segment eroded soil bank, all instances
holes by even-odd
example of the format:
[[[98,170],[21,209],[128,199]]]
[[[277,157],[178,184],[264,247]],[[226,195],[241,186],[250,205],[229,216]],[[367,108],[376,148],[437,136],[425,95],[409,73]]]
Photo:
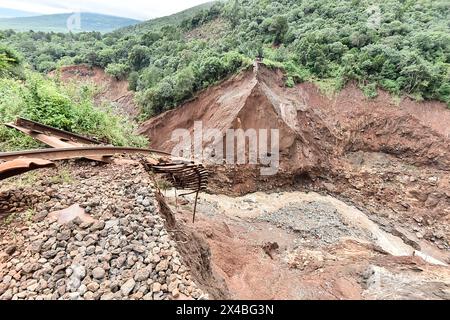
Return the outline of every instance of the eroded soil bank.
[[[421,252],[405,242],[398,236],[388,232],[367,217],[362,211],[335,198],[311,192],[282,192],[273,194],[258,193],[236,198],[220,195],[201,194],[195,228],[206,240],[210,248],[213,272],[224,279],[231,298],[236,299],[450,299],[450,270],[447,264],[450,260],[450,252],[420,243],[425,248]],[[175,207],[175,199],[171,197],[171,202],[179,220],[191,226],[192,198],[188,204]]]
[[[280,134],[280,167],[277,174],[269,177],[260,175],[260,168],[248,165],[209,165],[211,173],[209,195],[202,195],[198,226],[208,240],[214,269],[223,277],[233,298],[292,299],[318,299],[449,298],[448,270],[450,243],[450,111],[443,103],[414,101],[407,97],[396,99],[381,90],[375,99],[367,99],[353,83],[338,93],[327,97],[315,84],[305,83],[292,88],[285,88],[282,74],[259,65],[201,93],[197,98],[148,121],[141,126],[140,132],[150,138],[152,146],[170,152],[178,141],[171,141],[171,132],[182,127],[193,133],[195,121],[201,121],[204,128],[219,129],[224,135],[227,129],[278,129]],[[204,150],[212,149],[211,140],[203,139]]]
[[[210,167],[212,174],[210,191],[217,194],[242,195],[256,191],[307,190],[325,192],[354,203],[357,207],[368,211],[369,216],[381,224],[405,227],[409,233],[433,242],[441,249],[449,249],[450,233],[450,161],[449,138],[450,110],[443,104],[432,102],[420,103],[404,97],[398,101],[381,91],[376,99],[367,99],[356,86],[350,85],[332,97],[325,96],[314,84],[307,83],[286,89],[281,73],[260,66],[254,70],[246,71],[202,93],[194,100],[148,121],[141,126],[140,132],[150,138],[152,146],[170,152],[178,141],[171,141],[171,134],[175,129],[184,128],[194,132],[194,121],[201,121],[204,128],[215,128],[224,132],[228,129],[278,129],[280,134],[280,169],[275,176],[261,176],[259,168],[250,166],[222,165]],[[205,139],[202,144],[207,151],[211,146],[211,140]]]

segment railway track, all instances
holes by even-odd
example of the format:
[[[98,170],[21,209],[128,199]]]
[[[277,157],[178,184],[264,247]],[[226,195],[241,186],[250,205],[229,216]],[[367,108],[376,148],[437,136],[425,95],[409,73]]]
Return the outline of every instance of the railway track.
[[[4,124],[9,128],[14,129],[27,135],[38,141],[39,141],[53,148],[62,148],[79,147],[97,145],[102,144],[99,141],[70,132],[51,127],[37,122],[22,118],[19,118],[13,123]],[[103,157],[99,156],[88,156],[87,158],[95,161],[108,162],[110,161],[110,157],[106,156]]]
[[[45,167],[44,163],[51,166],[48,161],[66,160],[77,158],[85,158],[110,164],[112,156],[119,154],[156,154],[166,156],[171,155],[158,150],[108,146],[101,145],[100,141],[74,133],[51,127],[37,122],[22,118],[18,118],[14,123],[8,123],[4,125],[10,128],[18,131],[53,148],[51,149],[30,150],[13,152],[6,152],[0,153],[0,162],[4,161],[0,167],[0,180],[29,171]]]
[[[7,152],[0,153],[0,161],[10,161],[19,158],[38,158],[52,161],[73,159],[78,158],[105,157],[111,157],[120,154],[137,154],[152,155],[156,154],[164,156],[170,156],[170,154],[162,151],[151,149],[146,149],[127,147],[97,146],[84,146],[80,147],[58,148],[46,149],[42,149],[21,151]]]
[[[100,141],[71,132],[69,132],[52,127],[30,120],[23,118],[19,118],[13,123],[5,124],[6,126],[17,130],[22,132],[26,134],[30,134],[34,135],[33,139],[34,138],[40,141],[53,147],[64,147],[63,143],[66,144],[70,144],[75,146],[80,145],[98,145],[102,144]],[[59,142],[51,140],[47,141],[44,140],[42,141],[37,138],[43,138],[43,136],[50,136],[58,138],[59,141],[61,141],[61,145],[51,145],[50,143],[56,144]]]
[[[32,158],[19,158],[14,160],[5,162],[0,164],[0,180],[4,180],[4,179],[25,173],[29,171],[32,171],[37,169],[44,168],[54,167],[56,165],[52,162],[47,160]]]
[[[6,124],[7,127],[17,130],[51,147],[47,149],[30,150],[0,153],[0,180],[24,173],[33,170],[55,166],[54,161],[84,158],[109,163],[112,157],[119,154],[128,155],[156,155],[161,156],[158,160],[141,158],[141,163],[149,174],[161,175],[176,189],[187,191],[183,195],[196,193],[194,212],[194,223],[199,192],[207,188],[208,180],[208,172],[203,165],[184,159],[174,159],[169,153],[158,150],[127,147],[119,147],[100,145],[100,141],[38,123],[27,119],[19,118],[13,123]]]

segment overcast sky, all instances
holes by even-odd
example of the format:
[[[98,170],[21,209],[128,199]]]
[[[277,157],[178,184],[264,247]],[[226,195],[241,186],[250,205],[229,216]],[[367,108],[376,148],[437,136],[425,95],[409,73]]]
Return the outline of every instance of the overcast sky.
[[[115,0],[0,0],[0,7],[13,9],[42,14],[48,14],[72,12],[78,11],[87,12],[92,12],[144,20],[148,19],[172,14],[203,3],[211,1],[212,0],[127,0],[123,1]]]

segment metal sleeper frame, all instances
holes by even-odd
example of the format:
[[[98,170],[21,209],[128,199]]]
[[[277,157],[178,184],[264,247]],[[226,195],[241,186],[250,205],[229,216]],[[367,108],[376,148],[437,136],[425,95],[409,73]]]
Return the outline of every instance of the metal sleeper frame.
[[[186,162],[182,163],[178,162],[161,162],[157,164],[152,164],[144,160],[141,162],[147,172],[152,172],[155,174],[161,174],[172,184],[175,189],[190,191],[179,196],[192,194],[196,193],[193,217],[193,223],[195,223],[196,212],[197,208],[199,193],[207,188],[209,174],[202,164],[197,164],[193,162]]]

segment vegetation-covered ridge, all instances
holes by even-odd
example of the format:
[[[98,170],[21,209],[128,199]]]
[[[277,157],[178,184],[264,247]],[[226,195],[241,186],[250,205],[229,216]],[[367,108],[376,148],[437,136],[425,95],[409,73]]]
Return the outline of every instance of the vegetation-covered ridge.
[[[0,30],[12,29],[16,31],[27,31],[62,32],[69,32],[67,25],[68,19],[73,15],[70,13],[64,13],[62,14],[38,15],[27,17],[5,18],[0,18]],[[133,19],[119,17],[93,13],[83,12],[80,15],[80,26],[75,26],[73,31],[78,32],[83,31],[87,32],[92,31],[96,31],[105,33],[114,31],[114,30],[132,25],[138,24],[140,21]]]
[[[108,73],[118,78],[128,78],[131,89],[137,91],[137,99],[147,115],[156,114],[172,108],[190,98],[197,92],[249,65],[255,57],[262,56],[267,65],[284,69],[286,74],[286,85],[292,86],[299,82],[311,80],[323,83],[335,90],[342,88],[348,81],[356,81],[369,97],[377,94],[377,88],[382,88],[396,95],[406,94],[419,99],[436,99],[450,104],[450,3],[445,0],[387,0],[383,1],[355,0],[285,0],[279,1],[255,0],[228,0],[192,10],[188,14],[171,16],[169,20],[161,19],[103,35],[99,33],[66,34],[48,33],[25,33],[3,32],[3,40],[16,47],[38,71],[47,72],[62,65],[85,63],[105,68]]]
[[[20,116],[62,129],[86,135],[97,138],[105,142],[120,146],[126,145],[137,146],[144,146],[148,143],[144,138],[134,134],[134,126],[130,123],[113,113],[111,106],[107,105],[100,107],[93,106],[93,97],[95,93],[95,88],[88,85],[64,85],[56,79],[51,79],[34,71],[30,71],[22,65],[22,60],[16,52],[6,47],[0,46],[0,123],[5,123],[13,121]],[[29,137],[0,125],[0,151],[17,150],[38,147],[37,143]]]

